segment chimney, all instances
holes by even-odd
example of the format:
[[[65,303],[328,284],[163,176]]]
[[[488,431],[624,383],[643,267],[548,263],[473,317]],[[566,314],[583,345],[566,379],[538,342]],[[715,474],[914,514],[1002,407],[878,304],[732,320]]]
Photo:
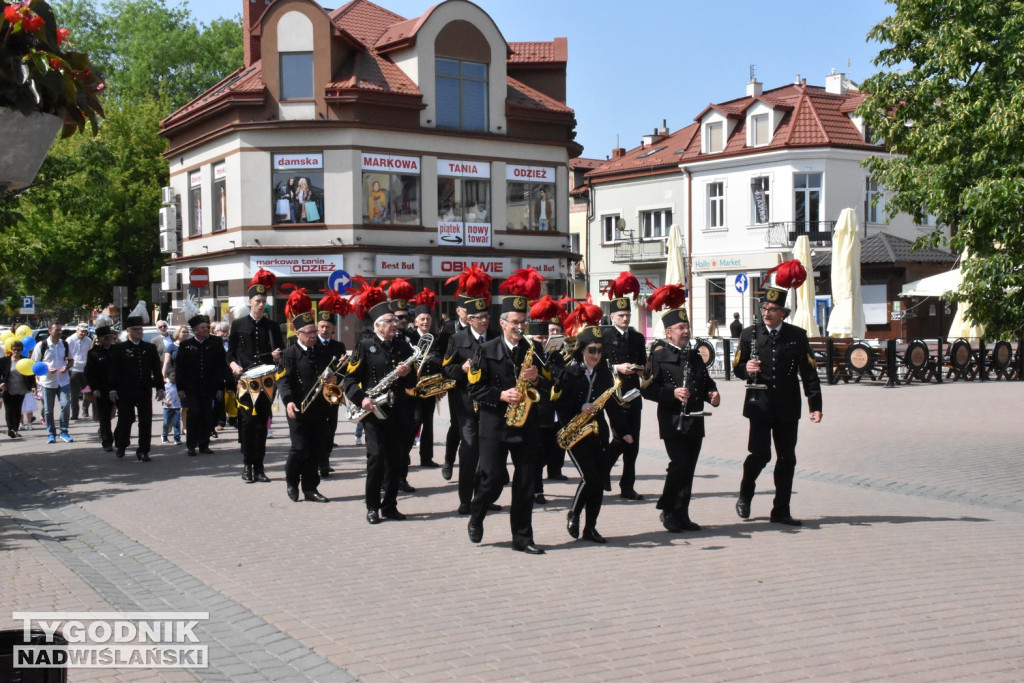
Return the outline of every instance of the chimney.
[[[746,93],[747,97],[757,97],[761,96],[763,89],[762,83],[753,78],[746,84]]]
[[[663,119],[663,123],[661,129],[657,132],[662,136],[669,136],[669,131],[667,127],[667,119]]]
[[[243,39],[244,62],[245,68],[261,58],[260,38],[253,34],[259,32],[258,20],[273,0],[243,0],[243,15],[242,22],[244,34]]]
[[[826,84],[825,88],[827,93],[842,95],[846,92],[845,77],[845,73],[836,73],[834,68],[831,73],[825,77]]]
[[[617,159],[621,158],[625,155],[626,151],[624,148],[618,147],[612,149],[612,159]]]

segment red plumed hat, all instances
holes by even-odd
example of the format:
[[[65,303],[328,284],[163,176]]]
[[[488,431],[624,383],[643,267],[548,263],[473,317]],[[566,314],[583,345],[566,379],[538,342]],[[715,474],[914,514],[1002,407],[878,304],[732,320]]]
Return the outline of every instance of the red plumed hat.
[[[623,271],[620,275],[609,283],[602,292],[610,299],[620,298],[624,297],[628,294],[632,294],[635,302],[640,292],[640,284],[635,275],[628,271]]]
[[[645,279],[646,284],[653,288],[653,292],[648,298],[646,304],[647,308],[652,311],[681,308],[686,303],[687,293],[682,284],[668,284],[655,288],[651,282]]]
[[[415,296],[415,288],[407,279],[401,278],[396,278],[390,282],[390,286],[387,291],[388,296],[391,300],[402,299],[407,301]],[[382,287],[388,286],[388,280],[381,283]]]
[[[383,288],[377,285],[375,279],[372,283],[367,281],[363,276],[356,275],[351,278],[355,284],[352,294],[349,299],[351,303],[351,307],[356,313],[360,319],[365,319],[372,308],[379,303],[386,302],[388,298]]]
[[[603,316],[600,306],[593,304],[592,297],[589,293],[585,301],[578,303],[575,309],[567,315],[564,321],[564,326],[566,335],[573,336],[586,327],[599,324]]]
[[[557,320],[561,323],[568,315],[563,304],[559,301],[553,300],[548,294],[541,298],[530,308],[529,315],[530,320],[536,321],[545,320]]]
[[[541,284],[545,278],[532,267],[528,267],[519,269],[513,272],[511,276],[499,285],[499,292],[514,295],[523,296],[530,300],[537,300],[540,296]]]
[[[444,284],[448,285],[458,280],[458,286],[454,296],[458,297],[460,294],[464,294],[468,298],[481,298],[486,297],[490,302],[490,290],[493,277],[474,264],[469,269],[464,271],[458,275],[450,278]]]
[[[350,302],[342,297],[333,289],[321,289],[320,292],[326,295],[318,302],[318,311],[321,313],[335,314],[345,316],[352,312],[352,308]]]
[[[438,298],[436,293],[428,287],[424,287],[422,291],[417,294],[413,300],[414,306],[423,306],[429,308],[431,311],[437,308],[438,304]]]
[[[254,275],[250,283],[247,293],[248,297],[252,298],[253,296],[262,295],[266,296],[271,294],[277,279],[276,275],[270,271],[266,270],[261,267]]]
[[[289,320],[299,314],[312,310],[312,302],[309,296],[307,288],[300,288],[292,283],[284,283],[280,286],[282,291],[292,291],[285,303],[284,310],[286,316]]]
[[[806,269],[797,258],[782,263],[768,270],[766,274],[766,279],[775,273],[775,284],[779,287],[786,289],[799,287],[806,281],[807,275]]]

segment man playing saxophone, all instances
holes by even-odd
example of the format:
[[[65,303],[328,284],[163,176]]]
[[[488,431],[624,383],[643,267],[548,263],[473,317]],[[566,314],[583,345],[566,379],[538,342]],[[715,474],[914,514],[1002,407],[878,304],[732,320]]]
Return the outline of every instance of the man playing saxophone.
[[[668,311],[661,318],[666,333],[666,343],[652,349],[650,362],[651,374],[641,391],[644,398],[656,402],[660,436],[664,443],[670,461],[662,494],[657,504],[663,525],[669,532],[700,531],[700,526],[690,520],[688,508],[691,499],[693,479],[705,432],[703,410],[705,398],[714,406],[719,406],[720,398],[716,384],[708,374],[706,366],[696,350],[689,347],[690,329],[686,309],[681,307],[685,301],[684,294],[681,300],[670,301],[679,307]],[[664,296],[656,290],[649,299],[664,300]]]
[[[597,432],[587,435],[568,448],[569,456],[581,475],[581,479],[567,515],[567,531],[574,540],[580,537],[580,514],[586,510],[586,520],[581,538],[596,543],[607,543],[595,527],[603,503],[604,483],[611,463],[607,459],[609,428],[602,410],[594,403],[602,396],[606,402],[616,385],[611,369],[603,358],[603,333],[601,327],[589,326],[580,331],[577,337],[578,343],[573,362],[564,368],[552,392],[558,413],[566,426],[583,415],[588,424],[591,417],[597,424]]]
[[[414,353],[405,338],[398,335],[398,320],[379,287],[365,286],[357,295],[362,300],[355,307],[359,316],[373,321],[374,333],[359,342],[347,367],[348,373],[343,381],[344,393],[349,401],[364,410],[381,410],[385,417],[384,421],[372,413],[363,419],[367,450],[367,474],[365,488],[366,518],[369,524],[378,524],[382,518],[401,520],[407,517],[397,510],[398,472],[406,452],[402,450],[411,425],[412,409],[407,391],[415,388],[416,376],[411,367],[403,362]],[[391,388],[394,403],[378,407],[368,392],[392,372],[397,372],[398,379]],[[385,486],[383,497],[381,493],[382,482]]]
[[[488,509],[499,497],[504,486],[508,482],[507,457],[510,452],[514,468],[510,519],[513,549],[528,554],[544,554],[534,543],[532,525],[533,493],[536,468],[538,428],[536,412],[529,409],[531,399],[551,386],[532,359],[542,349],[523,337],[528,301],[523,295],[503,296],[500,317],[501,336],[478,347],[468,374],[469,394],[479,405],[479,456],[477,485],[470,507],[468,534],[472,543],[480,543],[483,535],[483,521]]]

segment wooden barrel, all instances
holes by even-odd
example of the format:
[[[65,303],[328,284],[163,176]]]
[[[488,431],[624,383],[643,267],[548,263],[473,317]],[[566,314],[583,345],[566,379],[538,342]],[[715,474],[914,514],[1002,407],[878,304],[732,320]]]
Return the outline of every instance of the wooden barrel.
[[[968,369],[971,364],[973,353],[969,343],[964,339],[958,339],[950,345],[949,359],[949,363],[958,370],[963,371]]]
[[[865,342],[859,341],[850,345],[846,352],[845,359],[847,365],[851,371],[859,375],[871,371],[876,361],[876,354],[875,349]]]
[[[922,340],[916,339],[909,343],[905,353],[904,360],[906,365],[911,369],[916,371],[924,369],[928,364],[930,357],[930,352],[926,343]]]
[[[708,368],[712,367],[715,361],[716,354],[714,345],[707,340],[702,338],[696,340],[696,350],[703,360]]]
[[[991,365],[1000,370],[1005,370],[1011,364],[1013,356],[1012,345],[1007,341],[1001,340],[996,342],[991,352]]]

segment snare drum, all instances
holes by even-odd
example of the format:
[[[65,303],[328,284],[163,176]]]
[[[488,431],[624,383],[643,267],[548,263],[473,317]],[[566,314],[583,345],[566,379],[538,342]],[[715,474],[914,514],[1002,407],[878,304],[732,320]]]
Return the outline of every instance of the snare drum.
[[[239,376],[237,388],[237,400],[240,405],[244,406],[250,410],[254,409],[261,396],[265,396],[268,402],[273,403],[275,392],[277,367],[272,364],[266,364],[253,367]]]

